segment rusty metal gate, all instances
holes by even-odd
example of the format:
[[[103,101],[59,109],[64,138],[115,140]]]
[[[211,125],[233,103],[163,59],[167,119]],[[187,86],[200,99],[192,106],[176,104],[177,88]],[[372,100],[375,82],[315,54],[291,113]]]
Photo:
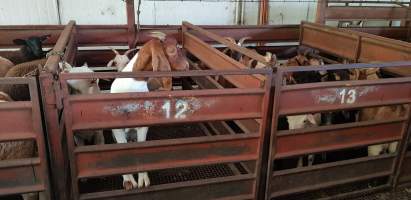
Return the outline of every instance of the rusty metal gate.
[[[256,199],[262,158],[262,144],[264,140],[264,132],[267,122],[268,104],[270,93],[270,81],[259,87],[244,89],[206,89],[137,93],[86,95],[69,95],[67,80],[74,79],[144,77],[171,77],[240,76],[262,74],[271,81],[271,70],[244,70],[219,72],[215,71],[166,72],[119,73],[106,72],[90,74],[61,74],[60,78],[63,90],[65,122],[72,178],[73,199],[129,199],[138,197],[144,199],[185,199],[189,197],[193,199],[214,199],[218,198],[241,199]],[[142,143],[114,144],[85,146],[75,146],[73,138],[76,131],[118,128],[123,127],[150,126],[236,120],[241,119],[257,119],[261,122],[259,132],[253,133],[228,133],[176,139],[147,141]],[[218,173],[211,178],[201,177],[201,173],[216,173],[210,168],[200,169],[200,176],[170,183],[155,184],[144,189],[137,189],[128,191],[121,189],[88,193],[81,193],[79,186],[81,180],[102,177],[118,176],[122,174],[173,169],[182,173],[189,168],[211,166],[242,166],[241,169],[231,169],[229,173]],[[188,110],[183,110],[178,106],[182,102]],[[235,165],[226,165],[231,163]]]
[[[38,192],[42,192],[47,199],[50,199],[50,190],[46,148],[42,126],[41,114],[38,94],[38,90],[35,78],[0,78],[0,85],[26,85],[30,93],[30,101],[24,101],[4,102],[0,103],[0,116],[1,120],[0,137],[2,152],[7,151],[7,145],[11,145],[24,142],[33,142],[29,145],[33,145],[33,156],[18,156],[18,158],[11,158],[0,161],[0,196],[22,194]],[[14,148],[9,151],[24,151],[24,149]],[[13,152],[5,152],[10,156]]]
[[[378,67],[403,67],[410,66],[411,62],[394,62],[396,63],[368,64],[334,65],[319,67],[303,67],[279,68],[276,75],[273,120],[268,168],[266,199],[286,197],[288,195],[308,192],[378,178],[386,178],[383,183],[375,187],[368,185],[364,188],[357,187],[350,191],[342,191],[333,194],[334,198],[348,193],[355,194],[366,191],[371,191],[391,186],[394,178],[396,168],[401,152],[397,149],[396,154],[388,154],[370,157],[364,157],[297,168],[273,171],[277,160],[319,153],[353,148],[399,141],[401,146],[407,135],[409,116],[400,117],[383,120],[376,120],[323,126],[292,130],[277,131],[279,116],[300,115],[310,113],[322,113],[341,110],[348,110],[391,105],[409,104],[411,99],[411,78],[395,78],[375,80],[331,82],[316,83],[293,85],[285,85],[282,81],[286,73],[295,72]],[[327,196],[321,198],[332,198]]]

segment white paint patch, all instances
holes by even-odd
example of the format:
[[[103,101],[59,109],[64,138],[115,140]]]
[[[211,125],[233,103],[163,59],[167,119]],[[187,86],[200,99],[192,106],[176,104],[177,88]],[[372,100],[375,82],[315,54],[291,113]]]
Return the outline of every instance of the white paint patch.
[[[147,113],[153,113],[155,109],[155,105],[150,101],[144,101],[144,103],[130,103],[124,104],[117,106],[108,106],[104,107],[104,111],[111,113],[114,116],[125,115],[136,112],[141,111]]]

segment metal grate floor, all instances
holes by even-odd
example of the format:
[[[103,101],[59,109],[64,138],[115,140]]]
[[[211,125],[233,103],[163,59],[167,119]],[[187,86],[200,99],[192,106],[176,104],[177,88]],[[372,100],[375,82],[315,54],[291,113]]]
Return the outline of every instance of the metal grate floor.
[[[217,164],[219,165],[198,166],[200,167],[184,168],[172,169],[149,172],[149,174],[151,185],[157,185],[189,181],[222,177],[234,176],[237,175],[227,164]],[[121,176],[116,176],[112,177],[91,179],[87,179],[79,182],[80,190],[80,194],[106,191],[111,190],[118,190],[123,189],[122,184],[122,180]],[[137,175],[134,175],[136,179],[137,181]]]
[[[394,191],[389,191],[377,193],[369,195],[362,196],[346,200],[410,200],[411,198],[411,188],[400,188]]]
[[[241,165],[237,163],[233,164],[222,164],[185,168],[161,170],[149,172],[149,174],[151,185],[157,185],[205,179],[233,176],[241,174],[246,174],[247,170]],[[205,136],[205,134],[199,126],[195,124],[191,125],[169,126],[154,127],[150,127],[147,140],[172,139],[179,138],[198,137]],[[121,176],[115,176],[111,177],[90,179],[83,180],[79,182],[80,193],[90,193],[114,190],[119,190],[123,189]],[[110,141],[106,143],[111,143],[114,141],[110,137],[112,138],[110,134],[106,134],[106,138]],[[136,174],[134,178],[138,178]]]
[[[318,199],[329,198],[339,194],[348,193],[360,190],[369,189],[377,187],[382,185],[387,182],[387,178],[383,177],[385,178],[378,178],[370,180],[358,182],[354,184],[347,184],[330,188],[315,191],[311,192],[285,196],[272,199],[273,200],[313,200]]]

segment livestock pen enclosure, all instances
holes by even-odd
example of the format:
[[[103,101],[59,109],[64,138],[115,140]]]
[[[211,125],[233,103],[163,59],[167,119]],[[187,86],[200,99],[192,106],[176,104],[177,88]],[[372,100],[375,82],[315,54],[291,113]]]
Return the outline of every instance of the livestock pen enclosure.
[[[7,133],[37,132],[39,158],[26,160],[30,166],[35,165],[45,177],[34,183],[36,190],[9,190],[18,187],[18,183],[0,182],[5,189],[0,195],[51,190],[56,199],[132,199],[137,197],[151,199],[195,198],[202,199],[299,199],[311,194],[313,198],[335,198],[383,189],[409,182],[411,155],[404,142],[408,136],[409,114],[382,120],[359,121],[293,130],[278,130],[279,119],[289,116],[313,113],[328,113],[357,110],[369,107],[410,104],[410,99],[409,92],[411,79],[407,77],[410,57],[410,44],[362,33],[307,23],[297,26],[210,26],[198,27],[186,22],[181,26],[145,26],[133,37],[129,37],[129,26],[83,26],[70,22],[67,26],[35,27],[37,32],[23,28],[3,27],[8,31],[7,38],[12,40],[17,32],[25,36],[33,34],[52,34],[49,44],[55,44],[38,79],[22,78],[15,81],[27,84],[33,92],[31,102],[14,102],[1,104],[1,113],[7,124],[11,124],[29,116],[18,116],[12,119],[10,109],[16,109],[20,113],[20,105],[27,110],[32,109],[33,119],[38,120],[30,131],[17,129],[31,124],[15,126]],[[114,55],[107,46],[142,45],[151,39],[149,35],[154,31],[161,31],[176,38],[187,53],[191,70],[184,72],[156,72],[124,73],[105,66]],[[271,51],[278,54],[297,45],[304,45],[320,51],[319,55],[328,65],[285,68],[249,69],[243,64],[221,52],[220,47],[227,47],[264,63],[263,57],[250,50],[255,48],[258,52]],[[379,80],[355,80],[289,85],[281,81],[291,73],[366,68],[381,68],[383,78]],[[138,93],[119,93],[113,94],[109,92],[112,81],[118,78],[156,78],[173,77],[173,90]],[[112,129],[149,126],[147,141],[122,144],[116,144],[112,136]],[[102,91],[100,94],[77,95],[68,87],[68,80],[98,80]],[[151,186],[130,190],[123,190],[122,174],[137,174],[147,171]],[[368,145],[400,142],[394,153],[369,157],[362,152]],[[102,130],[107,144],[96,144],[77,145],[74,137]],[[383,30],[375,28],[354,29],[399,39],[406,37],[402,28],[387,28]],[[58,63],[81,66],[85,61],[96,73],[63,73]],[[314,165],[300,168],[284,166],[315,153]],[[238,39],[244,36],[251,36],[247,49],[230,43],[221,36],[230,36]],[[14,139],[26,139],[14,134],[4,134],[5,142]],[[11,163],[0,169],[0,173],[11,173],[2,169],[12,169],[9,165],[20,167]],[[354,155],[349,158],[335,159],[339,153]],[[45,169],[47,152],[50,162],[49,172]],[[4,39],[0,38],[1,46],[10,46]],[[45,144],[40,138],[44,136],[42,128],[47,132]],[[370,64],[354,64],[358,62],[379,62]],[[47,173],[52,177],[49,188]],[[42,112],[44,121],[43,128],[40,117]],[[289,58],[279,56],[280,61]],[[50,151],[45,151],[46,143]],[[338,64],[345,61],[349,64]]]
[[[340,111],[347,112],[372,107],[409,104],[409,84],[411,79],[407,77],[392,77],[407,75],[411,50],[409,43],[401,42],[357,32],[348,31],[304,22],[301,26],[299,44],[320,50],[317,57],[325,61],[329,65],[307,67],[275,67],[274,96],[272,102],[273,111],[272,118],[271,142],[268,146],[269,151],[267,172],[266,199],[287,199],[326,198],[333,198],[373,191],[391,186],[397,183],[397,168],[401,162],[405,166],[408,161],[402,162],[403,151],[407,149],[404,143],[407,137],[408,122],[409,118],[408,114],[383,120],[353,121],[294,130],[283,130],[280,125],[285,116],[301,116],[301,114],[320,113],[324,114]],[[300,72],[312,72],[359,69],[380,68],[386,78],[378,80],[368,80],[344,81],[290,85],[282,83],[290,73],[296,74]],[[188,32],[208,37],[219,43],[227,45],[231,49],[258,61],[265,62],[247,49],[231,44],[221,37],[198,27],[185,23]],[[369,157],[363,147],[371,145],[388,143],[398,141],[403,144],[394,153]],[[261,52],[270,50],[270,46],[274,46],[273,51],[277,53],[280,47],[272,43],[285,42],[278,39],[279,35],[273,34],[271,40],[266,37],[259,42],[258,36],[250,34],[252,39],[251,43],[258,42],[269,43],[268,47],[251,45],[247,47],[256,49]],[[306,167],[297,167],[284,166],[284,162],[288,164],[302,156],[314,155],[321,158],[314,161],[314,165]],[[245,80],[227,80],[219,83],[241,88],[253,82]],[[243,64],[236,61],[236,65],[227,65],[214,68],[210,64],[203,69],[219,70],[224,69],[245,68]],[[403,171],[399,177],[401,183],[406,176],[408,167],[402,167]],[[375,64],[337,64],[343,61],[347,63],[366,62]],[[404,61],[406,62],[383,63],[385,61]],[[221,53],[222,57],[227,56]],[[283,30],[279,29],[277,33]]]

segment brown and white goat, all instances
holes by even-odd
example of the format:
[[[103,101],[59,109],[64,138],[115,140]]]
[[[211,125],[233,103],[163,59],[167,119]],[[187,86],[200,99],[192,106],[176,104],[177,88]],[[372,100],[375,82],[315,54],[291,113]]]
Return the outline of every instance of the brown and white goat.
[[[264,54],[264,59],[265,63],[261,62],[258,61],[254,59],[244,55],[241,55],[240,53],[230,49],[231,48],[225,48],[222,52],[237,61],[238,61],[243,64],[249,68],[254,68],[258,69],[263,68],[269,66],[276,66],[277,64],[277,59],[276,55],[270,52],[266,52],[265,56]],[[241,47],[244,47],[244,42],[249,39],[251,39],[251,37],[245,37],[241,38],[237,43],[234,38],[228,37],[224,38],[234,44],[236,44]],[[258,53],[255,49],[251,50],[257,53]]]
[[[401,117],[406,115],[409,108],[408,105],[395,105],[391,106],[387,106],[368,108],[364,108],[360,111],[359,116],[359,121],[383,120]],[[378,68],[370,68],[366,69],[357,69],[351,70],[352,74],[351,80],[378,80],[379,78],[378,74],[379,70]],[[375,145],[368,146],[368,156],[377,156],[386,153],[393,153],[397,150],[398,142],[391,142],[391,143]]]
[[[162,33],[156,33],[152,35],[157,37],[144,44],[144,45],[141,49],[132,59],[122,71],[123,72],[130,72],[137,73],[141,71],[181,71],[189,69],[188,61],[181,49],[177,48],[177,40]],[[143,79],[125,78],[116,78],[111,86],[111,93],[145,92],[149,92],[147,81]],[[147,133],[149,127],[135,127],[131,128],[112,129],[114,139],[118,143],[127,143],[127,135],[133,130],[137,135],[137,141],[142,142],[146,141]],[[150,180],[147,172],[138,172],[138,181],[136,182],[132,174],[128,174],[122,175],[123,179],[123,186],[126,190],[130,190],[136,188],[146,187],[150,185]],[[168,78],[161,78],[161,88],[167,90],[172,90],[172,78],[166,77]]]
[[[286,116],[289,125],[289,129],[291,130],[319,126],[321,122],[321,114],[318,113],[314,114],[307,114],[291,116]],[[307,53],[298,53],[298,55],[288,60],[282,67],[286,67],[307,66],[311,65],[316,66],[321,65],[321,60],[309,57],[307,57]],[[289,73],[287,76],[285,81],[292,84],[298,84],[305,83],[305,81],[301,82],[295,80],[300,80],[293,77],[297,74]],[[309,154],[308,157],[308,166],[312,165],[314,161],[314,154]],[[303,157],[299,157],[297,168],[303,166]],[[316,81],[318,80],[313,80]]]

